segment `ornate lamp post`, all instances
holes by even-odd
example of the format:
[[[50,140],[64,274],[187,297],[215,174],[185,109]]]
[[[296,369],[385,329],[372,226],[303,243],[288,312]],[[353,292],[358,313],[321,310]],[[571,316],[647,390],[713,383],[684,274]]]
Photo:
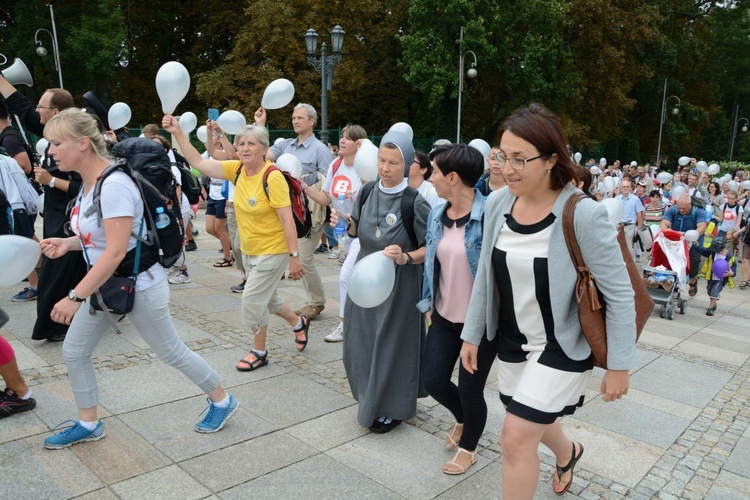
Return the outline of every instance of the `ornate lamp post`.
[[[320,139],[326,144],[328,144],[329,134],[327,116],[328,112],[327,105],[327,92],[332,90],[333,68],[340,63],[344,36],[345,32],[338,24],[330,31],[332,50],[332,55],[328,55],[328,48],[325,42],[321,44],[321,56],[317,58],[317,46],[318,34],[312,27],[304,34],[307,54],[307,62],[317,70],[321,75],[321,85],[322,89],[321,98],[321,126]]]
[[[48,5],[50,12],[52,28],[52,32],[43,28],[36,30],[34,37],[36,46],[37,44],[36,52],[39,56],[43,57],[47,55],[48,51],[42,44],[42,43],[38,38],[39,32],[45,32],[50,35],[51,39],[56,72],[58,72],[60,88],[63,88],[63,80],[59,55],[59,49],[53,5],[50,3]]]
[[[666,118],[666,108],[668,100],[673,98],[677,100],[677,102],[674,107],[670,110],[673,115],[678,115],[680,109],[681,101],[678,97],[673,95],[668,97],[666,95],[667,85],[667,81],[665,78],[664,87],[663,98],[659,131],[659,136],[658,143],[656,163],[659,167],[661,158],[660,155],[663,126],[665,122]]]
[[[733,150],[736,139],[737,133],[738,124],[744,120],[745,124],[741,129],[742,132],[748,132],[748,125],[750,122],[747,118],[741,117],[735,119],[733,130],[732,139],[730,144],[730,148],[729,161],[731,164],[733,157]],[[739,104],[736,109],[735,117],[739,117]]]
[[[458,98],[457,133],[456,143],[461,143],[461,114],[462,96],[464,77],[464,59],[467,54],[471,54],[474,60],[470,67],[465,74],[472,79],[477,76],[477,70],[475,69],[477,65],[477,59],[476,54],[472,51],[463,52],[462,46],[464,29],[463,27],[460,28],[459,51],[460,55],[459,62],[459,77]]]

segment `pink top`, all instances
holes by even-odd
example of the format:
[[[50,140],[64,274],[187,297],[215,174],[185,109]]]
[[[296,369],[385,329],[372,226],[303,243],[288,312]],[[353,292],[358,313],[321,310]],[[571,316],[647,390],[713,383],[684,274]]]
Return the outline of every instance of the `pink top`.
[[[473,285],[473,281],[465,247],[465,226],[458,227],[454,223],[452,227],[443,226],[443,236],[437,247],[436,257],[440,264],[439,284],[435,298],[435,307],[438,314],[447,320],[454,323],[464,323]],[[448,297],[444,298],[443,291],[448,291]]]

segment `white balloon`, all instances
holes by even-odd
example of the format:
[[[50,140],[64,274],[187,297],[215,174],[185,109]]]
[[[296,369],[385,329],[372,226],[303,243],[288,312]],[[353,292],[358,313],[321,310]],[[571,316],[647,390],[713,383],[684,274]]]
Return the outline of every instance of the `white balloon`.
[[[38,196],[37,205],[38,213],[43,217],[44,208],[45,196],[44,192]]]
[[[687,192],[686,188],[684,186],[680,185],[672,189],[670,194],[673,200],[676,200],[681,196]]]
[[[190,76],[185,66],[178,62],[174,61],[170,61],[161,66],[157,73],[155,83],[157,92],[161,102],[163,114],[172,114],[180,103],[188,93],[190,86]]]
[[[718,173],[720,170],[720,166],[717,164],[711,164],[708,168],[708,172],[710,175],[714,175]]]
[[[700,235],[697,230],[692,229],[685,232],[685,239],[690,242],[697,242],[700,237]]]
[[[721,184],[723,184],[732,180],[732,178],[731,174],[728,174],[728,173],[721,177]]]
[[[234,135],[247,123],[245,117],[240,112],[233,110],[227,110],[222,113],[217,120],[219,127],[226,133]]]
[[[614,177],[615,185],[616,187],[620,187],[622,179],[621,177]]]
[[[185,134],[188,135],[196,128],[197,124],[197,116],[191,112],[187,112],[180,116],[179,123],[180,127]]]
[[[354,162],[354,167],[357,174],[363,182],[368,182],[376,180],[378,173],[378,148],[368,139],[363,139],[362,142],[357,151]]]
[[[130,108],[125,102],[117,102],[111,106],[108,112],[108,121],[111,130],[116,130],[125,127],[131,119],[132,113]]]
[[[270,110],[283,108],[291,102],[294,97],[295,89],[291,81],[284,79],[278,79],[271,82],[266,88],[262,97],[261,106],[266,109],[270,109]]]
[[[599,164],[602,168],[603,167],[607,166],[607,162],[606,158],[602,157],[599,162]]]
[[[598,166],[594,166],[590,168],[590,172],[594,175],[599,175],[603,172],[602,171]]]
[[[603,179],[602,183],[603,187],[606,192],[612,192],[615,187],[616,186],[615,181],[611,176],[608,176]]]
[[[652,234],[652,240],[655,239],[656,235],[661,231],[661,229],[659,225],[651,225],[649,226]]]
[[[404,134],[408,137],[409,141],[413,141],[413,132],[412,127],[408,124],[404,122],[397,122],[390,127],[389,131],[395,131],[400,132]]]
[[[678,159],[678,161],[679,165],[684,166],[688,165],[690,162],[691,158],[686,156],[683,156]]]
[[[205,125],[203,125],[198,128],[196,132],[196,135],[199,140],[205,144],[207,141],[207,129]]]
[[[44,155],[49,143],[46,139],[42,138],[36,143],[36,150],[39,155]]]
[[[32,239],[16,235],[2,235],[0,238],[0,260],[3,264],[3,270],[0,274],[0,287],[10,286],[20,282],[34,269],[41,254],[41,249],[38,243]]]
[[[737,183],[737,182],[733,180],[728,182],[729,189],[733,191],[737,191],[739,188],[739,183]]]
[[[704,161],[699,161],[696,163],[696,167],[699,172],[708,172],[709,168],[708,164]]]
[[[750,189],[750,180],[746,180],[746,181],[741,182],[741,184],[740,184],[743,189]]]
[[[485,141],[481,139],[477,138],[469,142],[468,146],[472,147],[478,150],[482,155],[484,159],[488,158],[491,150],[491,146]]]
[[[580,163],[581,159],[582,159],[582,155],[580,152],[576,152],[574,155],[574,159],[576,163]]]
[[[607,198],[601,202],[607,210],[608,215],[609,219],[615,226],[622,222],[624,215],[624,207],[623,203],[619,200],[612,198]]]
[[[672,180],[673,176],[671,173],[667,172],[660,172],[656,177],[658,181],[662,184],[668,183]]]
[[[633,167],[637,167],[638,165],[637,161],[631,161],[630,166]]]
[[[302,172],[302,166],[298,158],[294,154],[286,153],[281,155],[276,159],[275,163],[278,168],[289,173],[293,177],[296,179],[300,179]]]
[[[275,140],[273,144],[276,145],[278,145],[287,139],[283,138],[280,137]]]
[[[347,292],[352,301],[360,307],[365,308],[375,307],[383,303],[392,293],[395,281],[395,263],[381,251],[377,251],[361,259],[353,268],[348,283]]]

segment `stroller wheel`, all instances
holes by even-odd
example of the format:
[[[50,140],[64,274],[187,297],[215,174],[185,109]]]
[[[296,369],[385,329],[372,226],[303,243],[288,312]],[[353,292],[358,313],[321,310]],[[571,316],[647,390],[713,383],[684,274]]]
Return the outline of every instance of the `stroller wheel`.
[[[676,312],[677,308],[672,304],[671,303],[668,307],[667,313],[668,317],[669,320],[673,320],[676,314]]]
[[[688,303],[686,299],[681,299],[679,302],[679,312],[684,315],[686,312],[688,308]]]
[[[666,318],[667,314],[667,306],[668,305],[664,304],[660,307],[659,312],[660,319],[661,318]]]

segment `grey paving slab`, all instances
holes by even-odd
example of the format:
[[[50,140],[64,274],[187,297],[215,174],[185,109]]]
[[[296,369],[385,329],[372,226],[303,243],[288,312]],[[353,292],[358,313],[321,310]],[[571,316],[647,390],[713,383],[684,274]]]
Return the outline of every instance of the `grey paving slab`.
[[[36,354],[33,350],[29,348],[20,340],[12,340],[8,342],[13,347],[19,370],[26,370],[32,368],[40,368],[48,365],[47,361]]]
[[[435,498],[439,500],[449,500],[461,498],[486,499],[498,499],[502,498],[502,467],[500,461],[494,461],[485,467],[444,492]]]
[[[173,299],[177,302],[202,312],[207,313],[212,313],[230,311],[236,311],[240,309],[240,299],[239,294],[233,294],[229,291],[226,293],[217,293],[210,295],[187,297],[177,299]],[[230,284],[235,284],[233,279]]]
[[[245,442],[192,459],[180,463],[181,468],[214,492],[221,492],[237,485],[288,466],[316,454],[314,449],[282,431],[261,436],[253,440]]]
[[[325,455],[316,455],[220,493],[222,499],[268,498],[289,499],[307,499],[311,497],[319,499],[403,499],[404,497],[396,493]]]
[[[702,342],[693,342],[691,339],[680,343],[674,347],[674,352],[680,352],[698,356],[704,359],[729,364],[736,366],[740,366],[746,362],[750,357],[749,355],[729,349],[712,346]]]
[[[235,366],[238,361],[248,355],[248,351],[237,348],[204,353],[200,354],[221,377],[221,384],[226,388],[231,388],[254,381],[277,376],[288,373],[287,369],[282,367],[279,363],[274,363],[273,352],[270,353],[269,364],[261,369],[250,372],[242,372],[237,370]]]
[[[354,404],[354,399],[342,395],[328,388],[295,374],[286,374],[281,376],[249,383],[237,388],[234,393],[238,400],[249,402],[245,407],[265,420],[275,423],[278,427],[282,428],[290,426]]]
[[[668,448],[682,433],[690,423],[690,419],[680,417],[635,403],[626,398],[619,401],[615,404],[602,402],[601,398],[597,398],[576,411],[575,418],[587,422],[632,438],[663,448]],[[648,425],[643,424],[648,421]]]
[[[490,462],[483,457],[463,476],[448,476],[440,470],[451,455],[443,447],[441,439],[408,424],[402,424],[390,433],[382,435],[370,434],[344,444],[326,452],[326,454],[363,475],[381,484],[386,485],[392,490],[407,498],[419,499],[432,498],[442,493],[457,483],[482,469]]]
[[[240,407],[220,432],[209,434],[197,433],[193,425],[201,419],[200,413],[208,406],[206,400],[201,396],[155,406],[145,409],[121,415],[120,419],[147,441],[175,462],[179,462],[239,443],[274,431],[278,428],[249,411],[246,407],[251,405],[251,401],[242,398],[238,399]]]
[[[36,435],[47,432],[49,428],[37,415],[33,409],[16,415],[11,418],[0,419],[0,444],[17,440],[30,436]]]
[[[697,332],[697,333],[690,338],[690,341],[704,344],[710,346],[716,347],[744,354],[750,354],[750,338],[743,334],[744,339],[738,339],[739,335],[735,335],[710,333],[705,331]]]
[[[724,470],[740,475],[750,480],[750,439],[746,438],[741,438],[738,442],[724,466]],[[748,490],[748,494],[750,494],[750,490]]]
[[[76,500],[118,500],[119,497],[108,487],[99,489],[78,497],[76,497]]]
[[[37,401],[37,406],[33,411],[36,416],[46,425],[46,431],[54,427],[64,420],[79,418],[69,381],[64,379],[45,383],[45,384],[33,387],[34,396]],[[107,409],[99,405],[97,411],[99,418],[105,418],[111,415]]]
[[[286,432],[303,442],[320,451],[325,451],[369,433],[368,429],[359,425],[356,421],[358,405],[354,405],[341,409],[287,428]]]
[[[0,498],[29,500],[44,499],[56,499],[73,497],[102,488],[104,484],[77,456],[68,449],[58,450],[47,450],[43,448],[39,437],[29,437],[0,445]],[[93,443],[84,443],[79,446],[90,450],[100,445],[102,441]]]
[[[119,354],[128,353],[138,350],[138,346],[128,340],[130,338],[134,338],[137,334],[133,329],[131,334],[127,338],[122,335],[115,334],[114,330],[110,330],[105,334],[97,345],[93,353],[94,358],[106,356],[114,356]],[[64,364],[65,360],[62,351],[62,342],[56,342],[38,341],[29,339],[24,341],[24,344],[35,352],[38,356],[46,361],[50,365]],[[128,329],[133,327],[126,326]]]
[[[147,498],[152,498],[182,500],[195,500],[205,498],[211,495],[211,491],[204,487],[177,465],[171,465],[110,486],[112,490],[121,500],[141,500]]]
[[[641,405],[650,408],[691,421],[700,415],[702,409],[694,406],[663,398],[650,393],[641,391],[631,387],[626,397],[625,401]],[[597,387],[597,396],[601,395],[600,394]]]
[[[705,498],[707,500],[747,500],[750,496],[750,481],[747,477],[740,476],[728,471],[721,471],[716,479],[713,483],[708,493]]]

